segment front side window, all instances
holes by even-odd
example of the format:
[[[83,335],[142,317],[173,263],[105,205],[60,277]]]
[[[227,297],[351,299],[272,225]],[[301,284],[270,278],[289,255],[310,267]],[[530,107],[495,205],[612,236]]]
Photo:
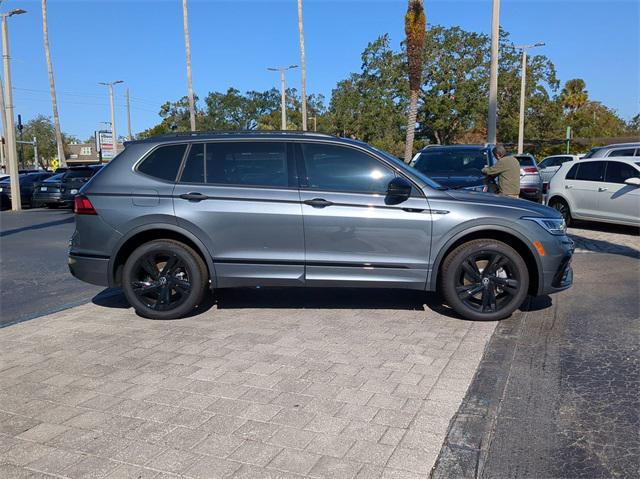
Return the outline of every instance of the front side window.
[[[620,149],[612,150],[608,156],[611,157],[631,157],[635,156],[635,148],[628,148],[624,149]]]
[[[308,188],[332,191],[359,193],[377,193],[386,194],[389,182],[395,177],[394,172],[379,161],[367,154],[353,148],[322,144],[302,144],[306,177],[302,185]]]
[[[575,180],[592,181],[603,181],[604,165],[606,164],[602,161],[592,161],[590,162],[585,162],[580,164],[576,176]]]
[[[169,145],[160,147],[154,150],[138,167],[138,171],[147,175],[160,179],[168,181],[175,181],[187,144],[179,144],[177,145]]]
[[[289,173],[285,143],[277,142],[218,142],[220,143],[193,144],[184,167],[180,182],[186,183],[203,183],[219,185],[231,185],[279,188],[289,186]]]
[[[615,183],[619,183],[624,184],[625,180],[629,178],[635,177],[639,177],[640,173],[632,165],[620,162],[612,161],[607,162],[605,178],[605,182]]]

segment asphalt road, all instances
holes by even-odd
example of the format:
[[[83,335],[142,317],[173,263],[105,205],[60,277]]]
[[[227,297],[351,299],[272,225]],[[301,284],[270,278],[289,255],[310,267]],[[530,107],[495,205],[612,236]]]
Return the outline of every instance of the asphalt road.
[[[636,477],[640,468],[640,395],[640,337],[638,323],[640,316],[640,262],[637,254],[621,248],[619,254],[595,253],[577,253],[574,257],[575,282],[573,288],[556,296],[532,301],[528,308],[499,324],[488,346],[475,378],[451,427],[432,478],[595,478]]]
[[[72,212],[66,209],[28,209],[18,213],[4,211],[0,212],[0,326],[34,317],[88,301],[104,289],[81,282],[70,275],[67,265],[67,244],[74,230],[74,220]]]

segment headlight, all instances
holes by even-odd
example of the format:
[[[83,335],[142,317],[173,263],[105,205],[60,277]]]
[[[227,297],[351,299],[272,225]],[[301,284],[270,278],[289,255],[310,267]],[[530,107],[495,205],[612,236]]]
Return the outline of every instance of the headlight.
[[[530,217],[524,217],[520,219],[522,219],[536,222],[538,224],[551,234],[554,235],[565,235],[567,229],[566,224],[564,219],[560,218]]]

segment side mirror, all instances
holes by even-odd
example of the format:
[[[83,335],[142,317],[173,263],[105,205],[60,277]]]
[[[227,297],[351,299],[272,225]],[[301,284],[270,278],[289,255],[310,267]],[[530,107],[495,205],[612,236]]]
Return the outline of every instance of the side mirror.
[[[625,180],[625,184],[637,187],[640,187],[640,178],[638,177],[631,177]]]
[[[389,204],[398,204],[403,202],[407,200],[411,195],[412,187],[411,183],[407,180],[401,177],[396,177],[390,181],[388,185],[386,203]]]

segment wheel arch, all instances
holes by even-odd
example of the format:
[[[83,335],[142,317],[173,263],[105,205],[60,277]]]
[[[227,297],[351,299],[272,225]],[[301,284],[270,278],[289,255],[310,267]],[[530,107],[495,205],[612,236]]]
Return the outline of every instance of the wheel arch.
[[[215,280],[215,270],[211,253],[200,239],[190,232],[178,226],[167,224],[149,224],[137,228],[131,231],[119,241],[114,250],[116,252],[111,258],[109,265],[109,283],[111,287],[118,287],[121,283],[122,269],[127,258],[136,248],[143,244],[152,240],[163,239],[170,239],[184,243],[196,251],[203,259],[207,267],[207,271],[209,278],[210,287],[213,288]]]
[[[458,233],[447,241],[438,254],[434,262],[431,277],[429,283],[429,290],[436,291],[441,274],[441,265],[449,253],[462,244],[473,240],[482,239],[492,239],[500,241],[512,247],[519,253],[526,263],[529,274],[529,294],[534,295],[538,295],[543,282],[542,271],[542,264],[533,247],[524,236],[514,230],[496,225],[489,227],[477,227],[468,229]]]

